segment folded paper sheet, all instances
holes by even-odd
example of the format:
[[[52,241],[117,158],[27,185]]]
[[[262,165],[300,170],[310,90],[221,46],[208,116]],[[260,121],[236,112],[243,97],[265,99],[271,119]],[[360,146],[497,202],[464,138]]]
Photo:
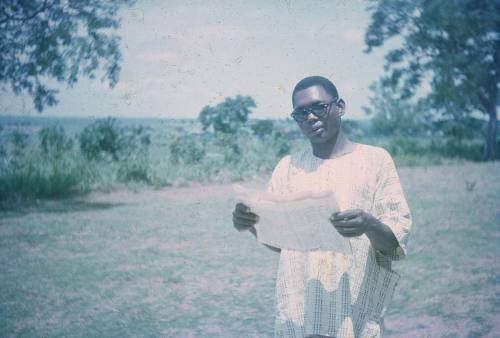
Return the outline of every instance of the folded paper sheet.
[[[348,255],[352,254],[350,243],[348,239],[339,234],[329,220],[330,215],[339,210],[334,194],[330,192],[315,195],[309,194],[301,194],[282,196],[247,188],[236,184],[232,186],[236,195],[236,199],[250,207],[252,212],[256,213],[259,217],[259,221],[255,226],[257,233],[257,240],[261,243],[284,249],[304,251],[321,250],[330,250]]]

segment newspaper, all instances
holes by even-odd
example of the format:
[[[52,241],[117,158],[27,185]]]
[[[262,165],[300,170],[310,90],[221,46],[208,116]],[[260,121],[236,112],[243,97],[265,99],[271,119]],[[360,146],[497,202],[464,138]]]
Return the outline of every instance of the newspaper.
[[[241,202],[250,207],[251,211],[259,216],[259,221],[255,226],[258,242],[280,248],[303,251],[324,250],[330,250],[352,256],[350,241],[338,233],[329,220],[330,215],[339,210],[334,193],[328,192],[317,194],[306,193],[283,196],[244,187],[234,183],[233,188],[237,201]]]

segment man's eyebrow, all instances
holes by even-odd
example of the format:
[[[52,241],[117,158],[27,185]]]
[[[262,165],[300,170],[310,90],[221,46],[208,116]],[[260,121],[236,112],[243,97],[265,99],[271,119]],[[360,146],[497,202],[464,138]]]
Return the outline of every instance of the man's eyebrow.
[[[309,104],[308,105],[296,107],[296,109],[300,109],[313,106],[319,104],[326,104],[326,102],[322,100],[316,100]]]

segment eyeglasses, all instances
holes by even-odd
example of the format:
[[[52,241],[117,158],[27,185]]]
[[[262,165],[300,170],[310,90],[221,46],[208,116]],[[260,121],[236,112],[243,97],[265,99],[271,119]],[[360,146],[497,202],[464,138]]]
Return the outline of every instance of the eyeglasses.
[[[307,120],[310,113],[312,113],[316,116],[320,118],[324,118],[328,116],[331,107],[334,103],[336,104],[339,100],[338,98],[328,103],[319,103],[306,107],[298,108],[293,111],[290,115],[296,122],[301,123]]]

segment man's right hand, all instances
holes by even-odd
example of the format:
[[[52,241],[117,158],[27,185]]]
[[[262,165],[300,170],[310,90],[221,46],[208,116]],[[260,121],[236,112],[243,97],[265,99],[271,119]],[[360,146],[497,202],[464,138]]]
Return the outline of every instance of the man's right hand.
[[[259,219],[258,215],[252,212],[248,206],[243,203],[237,203],[233,212],[233,224],[236,229],[241,232],[246,230],[250,230],[258,221]]]

